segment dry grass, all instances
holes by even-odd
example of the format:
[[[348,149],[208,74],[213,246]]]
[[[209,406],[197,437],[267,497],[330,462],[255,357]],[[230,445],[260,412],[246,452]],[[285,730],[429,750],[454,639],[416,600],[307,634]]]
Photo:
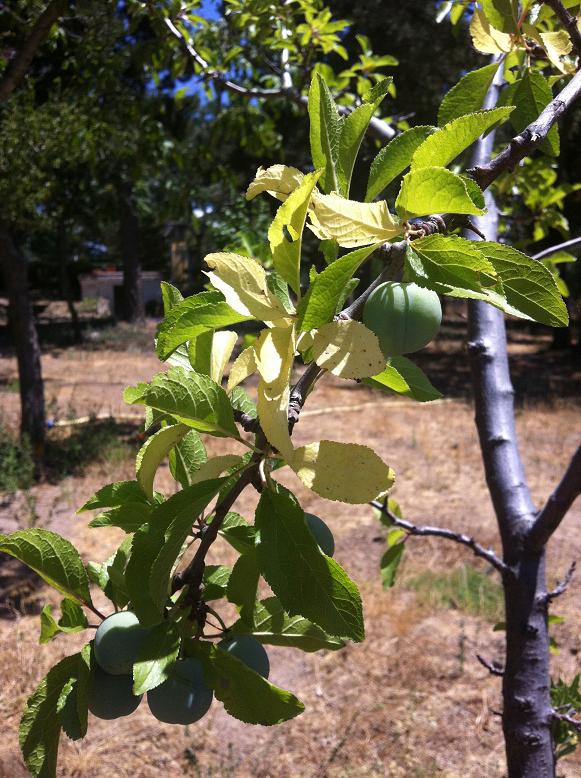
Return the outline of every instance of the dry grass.
[[[281,479],[295,490],[304,508],[323,517],[332,527],[337,543],[336,557],[362,587],[368,639],[339,652],[312,655],[279,648],[270,649],[273,681],[296,692],[307,705],[303,716],[276,728],[248,727],[228,717],[217,703],[200,725],[182,729],[157,723],[143,703],[132,717],[109,724],[92,718],[89,735],[81,745],[63,739],[59,775],[65,778],[155,778],[159,776],[349,778],[364,776],[472,778],[503,775],[503,746],[498,717],[500,684],[475,661],[475,652],[502,659],[502,634],[492,632],[490,621],[461,609],[433,609],[409,587],[409,582],[427,573],[440,576],[470,560],[464,548],[431,539],[410,539],[400,585],[384,593],[377,567],[383,548],[383,532],[369,509],[326,502],[303,488],[292,474],[282,472]],[[409,518],[470,530],[482,543],[497,545],[494,521],[482,475],[482,468],[470,404],[461,398],[424,407],[374,394],[354,385],[326,379],[306,407],[322,412],[304,417],[295,430],[298,444],[321,438],[358,441],[374,447],[398,472],[395,494]],[[0,747],[0,776],[15,778],[26,775],[18,752],[16,732],[23,701],[53,661],[82,644],[82,635],[38,647],[37,598],[57,600],[52,593],[18,581],[18,571],[2,568],[0,583],[12,582],[11,599],[20,609],[6,605],[0,627],[2,689],[0,693],[0,714],[6,725]],[[147,378],[160,367],[153,356],[132,352],[72,350],[47,354],[44,361],[48,395],[56,417],[104,412],[128,413],[119,396],[124,385]],[[37,521],[70,537],[86,559],[104,559],[122,538],[116,530],[87,530],[84,517],[74,517],[74,510],[104,482],[132,477],[132,461],[104,461],[79,474],[32,489]],[[544,501],[579,439],[579,406],[572,400],[521,405],[517,421],[534,499]],[[562,652],[553,659],[553,674],[570,678],[577,670],[577,653],[581,645],[581,620],[575,607],[577,588],[575,581],[570,593],[556,604],[556,611],[567,620],[554,631]],[[549,564],[550,576],[556,579],[581,552],[579,504],[552,545]],[[29,502],[19,495],[0,505],[0,530],[31,521]],[[4,419],[15,419],[17,398],[6,392],[0,398]],[[581,775],[581,755],[564,760],[561,773],[569,778]],[[430,353],[426,369],[451,355],[450,340]],[[251,517],[256,498],[249,492],[240,500],[239,511]],[[0,376],[12,381],[15,368],[11,360],[1,359]],[[224,451],[229,443],[213,439],[210,444],[213,453]],[[159,488],[171,488],[166,468],[159,475]],[[215,558],[232,559],[224,546],[215,551]],[[337,406],[343,409],[339,414],[324,412]],[[464,361],[456,343],[455,359]]]

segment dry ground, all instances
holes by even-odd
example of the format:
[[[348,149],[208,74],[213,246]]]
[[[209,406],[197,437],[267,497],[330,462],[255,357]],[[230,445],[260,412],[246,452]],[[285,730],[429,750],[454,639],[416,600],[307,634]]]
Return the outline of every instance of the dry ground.
[[[459,610],[432,610],[405,584],[424,570],[444,573],[470,558],[466,550],[444,541],[412,539],[399,584],[388,592],[381,589],[377,564],[384,549],[382,531],[369,509],[326,502],[301,487],[291,474],[280,475],[296,491],[304,508],[325,518],[337,539],[336,557],[362,587],[368,639],[339,652],[312,655],[279,648],[270,650],[273,682],[293,690],[307,704],[304,715],[277,728],[248,727],[228,717],[217,703],[201,724],[184,729],[160,724],[149,715],[146,703],[131,717],[108,724],[92,718],[88,737],[81,745],[62,740],[59,776],[70,778],[149,778],[183,776],[245,776],[353,778],[363,776],[474,778],[503,776],[503,747],[499,722],[499,683],[476,662],[476,652],[502,660],[502,638],[487,621]],[[397,470],[396,494],[409,518],[471,531],[482,543],[498,546],[467,393],[466,357],[452,329],[420,360],[436,384],[448,390],[452,399],[422,406],[371,392],[351,384],[325,379],[309,402],[295,433],[299,444],[322,438],[357,441],[370,445]],[[519,332],[512,347],[517,384],[533,387],[519,407],[517,423],[531,487],[539,505],[546,498],[579,440],[579,367],[550,362],[538,352],[548,345]],[[3,618],[0,622],[0,714],[6,725],[0,747],[0,777],[15,778],[26,775],[19,756],[16,731],[23,702],[52,662],[82,645],[82,635],[38,647],[38,598],[57,600],[35,583],[18,581],[19,571],[4,563],[0,578],[4,591]],[[43,358],[50,412],[57,420],[87,414],[128,414],[120,399],[123,386],[150,377],[160,366],[152,355],[135,351],[52,349]],[[87,530],[85,519],[74,515],[74,510],[104,482],[132,477],[132,461],[118,458],[88,467],[84,472],[0,501],[0,531],[35,522],[63,533],[77,545],[85,559],[105,559],[121,538],[116,530]],[[569,679],[578,671],[577,653],[581,647],[581,620],[575,607],[580,585],[577,580],[555,610],[567,620],[553,631],[562,651],[553,659],[553,673]],[[581,504],[577,504],[552,544],[549,567],[552,580],[563,574],[572,559],[581,557]],[[18,395],[3,391],[0,406],[4,423],[15,423]],[[563,761],[560,773],[568,778],[581,777],[581,754]],[[0,382],[9,387],[15,376],[14,360],[0,357]],[[256,498],[250,493],[240,500],[239,512],[251,517]],[[166,468],[159,475],[159,488],[171,489]],[[225,442],[210,441],[212,452],[224,451]],[[75,427],[52,431],[51,435],[76,434]],[[220,548],[216,556],[228,559],[229,549]],[[558,390],[548,402],[549,390]]]

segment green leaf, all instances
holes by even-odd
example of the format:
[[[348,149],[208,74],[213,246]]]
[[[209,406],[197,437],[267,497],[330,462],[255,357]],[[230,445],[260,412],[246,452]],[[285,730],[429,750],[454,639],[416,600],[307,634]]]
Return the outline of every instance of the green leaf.
[[[551,273],[543,264],[532,259],[521,252],[509,246],[492,242],[478,242],[478,249],[491,263],[501,279],[508,303],[523,314],[538,322],[551,326],[567,326],[569,319],[567,309]]]
[[[249,316],[243,316],[232,309],[225,301],[221,292],[211,291],[201,293],[191,296],[174,306],[164,319],[160,326],[157,334],[156,351],[161,360],[166,360],[177,347],[197,336],[204,330],[220,328],[248,320]]]
[[[347,283],[362,264],[381,244],[373,244],[350,252],[327,267],[316,277],[310,288],[309,293],[299,311],[299,327],[301,331],[309,331],[333,320],[339,300]]]
[[[442,394],[434,388],[427,377],[419,367],[406,357],[400,356],[391,358],[382,373],[367,379],[363,379],[363,383],[373,388],[390,391],[410,398],[420,402],[428,402],[441,398]]]
[[[63,691],[70,693],[73,683],[84,671],[85,662],[80,653],[65,658],[53,666],[27,701],[20,724],[19,733],[19,741],[25,764],[34,778],[56,778],[56,773],[60,731],[62,723],[59,709],[64,703]],[[80,720],[77,728],[82,732],[84,722]],[[82,697],[79,706],[82,714]]]
[[[189,366],[197,372],[207,376],[211,376],[212,358],[212,349],[214,334],[214,329],[207,329],[197,334],[191,338],[187,346],[187,350]]]
[[[149,499],[153,499],[153,484],[156,472],[163,459],[167,456],[170,450],[185,436],[189,429],[185,424],[177,424],[163,427],[148,439],[138,452],[136,459],[136,474],[138,482]]]
[[[49,604],[45,605],[40,614],[41,630],[39,644],[46,644],[57,635],[63,633],[70,633],[82,631],[87,628],[88,624],[87,618],[82,608],[76,601],[66,598],[61,601],[61,617],[57,622],[53,616],[53,606]]]
[[[166,315],[178,304],[184,300],[183,296],[177,288],[170,283],[163,281],[160,283],[161,288],[164,312]]]
[[[110,508],[119,506],[129,503],[139,503],[148,504],[147,498],[141,487],[137,481],[123,481],[110,484],[102,488],[76,512],[79,513],[89,510],[104,508]]]
[[[226,479],[222,478],[202,482],[178,492],[152,511],[149,521],[136,532],[133,540],[130,558],[125,573],[125,580],[134,611],[142,624],[147,625],[157,623],[163,615],[163,609],[169,594],[170,577],[175,563],[196,519],[208,505],[218,492]]]
[[[130,502],[113,508],[108,511],[100,513],[89,522],[90,528],[95,528],[113,526],[118,527],[128,533],[135,532],[148,518],[153,506],[139,502]]]
[[[191,429],[174,447],[169,453],[169,463],[170,471],[174,479],[184,488],[190,485],[190,476],[202,467],[208,459],[204,444],[199,434],[196,430]]]
[[[479,244],[451,236],[433,235],[413,242],[406,252],[406,272],[410,273],[418,284],[432,288],[431,284],[444,284],[455,288],[479,292],[498,283],[498,279],[493,265],[478,249]]]
[[[130,404],[143,404],[171,414],[180,422],[195,429],[220,437],[239,437],[233,415],[231,404],[225,391],[208,377],[194,372],[188,372],[181,368],[176,367],[155,376],[150,384],[143,385],[139,391],[139,395],[131,397]]]
[[[320,650],[336,650],[344,647],[345,643],[339,638],[327,634],[318,626],[299,615],[289,616],[284,610],[278,598],[272,597],[256,603],[250,622],[240,618],[232,627],[230,631],[236,634],[250,634],[264,644],[297,648],[307,652],[312,652]]]
[[[133,666],[133,694],[140,695],[159,685],[169,677],[169,670],[176,660],[178,656],[181,641],[177,625],[170,621],[165,621],[152,627],[149,631],[141,647],[136,661]]]
[[[516,87],[514,94],[514,100],[516,107],[511,116],[511,122],[515,130],[519,133],[538,117],[543,110],[552,99],[552,93],[551,88],[547,80],[541,73],[527,69],[525,74]],[[547,137],[539,144],[539,148],[550,156],[559,156],[560,144],[558,128],[556,123],[549,132]]]
[[[221,701],[229,714],[243,722],[268,726],[278,724],[291,719],[303,712],[304,706],[293,694],[273,685],[231,654],[206,641],[198,641],[193,650],[202,663],[206,683],[213,688],[216,698]]]
[[[339,191],[344,197],[348,197],[354,165],[363,139],[372,117],[384,98],[393,80],[391,77],[385,79],[374,87],[367,96],[367,100],[346,116],[342,123],[337,164],[337,175],[339,186]]]
[[[315,73],[311,82],[308,99],[308,109],[310,120],[310,143],[312,159],[315,170],[324,169],[319,182],[324,192],[338,191],[338,182],[336,170],[342,126],[342,121],[332,96],[324,80],[319,74]]]
[[[482,0],[482,8],[488,20],[493,27],[505,33],[516,33],[518,29],[519,12],[518,7],[518,0]]]
[[[44,529],[35,528],[15,532],[9,535],[0,535],[0,550],[14,557],[32,569],[51,586],[70,598],[82,603],[90,604],[89,580],[79,553],[69,541],[55,533]]]
[[[431,135],[438,129],[430,126],[418,126],[409,129],[397,136],[381,149],[371,164],[365,201],[369,202],[373,200],[398,176],[408,167],[417,148]]]
[[[273,261],[275,269],[296,294],[300,296],[300,269],[302,238],[306,216],[312,193],[321,172],[316,171],[305,176],[303,181],[297,189],[289,195],[285,202],[280,206],[268,231],[268,237],[273,257]]]
[[[228,585],[228,582],[232,572],[230,568],[223,565],[206,565],[204,570],[203,579],[204,590],[203,591],[203,599],[207,602],[225,597]]]
[[[401,562],[405,548],[405,543],[400,541],[401,537],[406,534],[399,530],[393,530],[388,536],[388,541],[389,547],[383,555],[380,564],[381,575],[383,588],[391,588],[395,584],[397,572]]]
[[[129,601],[129,596],[125,582],[125,570],[129,559],[133,537],[131,536],[124,540],[114,554],[103,564],[91,562],[87,564],[87,572],[91,581],[100,587],[111,601],[122,609]]]
[[[219,534],[223,536],[238,553],[244,554],[255,546],[255,529],[243,517],[238,514],[233,512],[229,512],[224,519],[220,528]]]
[[[350,638],[357,642],[363,640],[364,634],[360,595],[356,586],[336,562],[322,554],[306,524],[303,511],[292,493],[274,481],[272,487],[263,489],[256,512],[257,554],[260,571],[287,612],[291,615],[299,614],[312,621],[333,636]]]
[[[273,294],[287,313],[294,314],[295,310],[294,306],[290,298],[288,284],[277,271],[274,270],[266,275],[266,281],[268,290]]]
[[[462,116],[472,113],[481,109],[485,98],[499,65],[495,62],[466,74],[445,96],[440,106],[438,114],[438,122],[440,126],[444,125]]]
[[[257,411],[255,403],[253,402],[244,388],[240,386],[235,386],[230,393],[230,398],[233,409],[244,413],[252,418],[257,418]]]
[[[471,215],[482,215],[486,211],[474,203],[465,181],[462,177],[457,175],[443,167],[426,167],[418,169],[414,169],[403,178],[401,188],[396,201],[396,211],[401,218],[408,218],[448,212]]]
[[[514,109],[514,106],[504,106],[488,110],[484,110],[458,117],[429,136],[418,148],[414,154],[412,161],[412,171],[432,167],[445,167],[470,146],[482,135],[508,119]]]
[[[241,617],[246,620],[252,620],[252,616],[256,599],[260,573],[255,549],[251,549],[239,557],[235,564],[228,582],[227,597],[230,602],[238,606]]]

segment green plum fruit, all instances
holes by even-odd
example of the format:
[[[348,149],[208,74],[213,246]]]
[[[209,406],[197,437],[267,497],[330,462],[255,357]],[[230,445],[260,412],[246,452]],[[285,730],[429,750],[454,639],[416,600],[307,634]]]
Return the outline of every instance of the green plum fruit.
[[[251,669],[265,678],[269,678],[270,666],[269,659],[266,651],[260,642],[252,636],[248,635],[240,635],[223,640],[218,644],[221,649],[236,657]]]
[[[100,625],[95,633],[94,650],[96,662],[105,672],[115,675],[131,675],[133,665],[149,630],[140,626],[137,616],[129,611],[121,611],[106,618]]]
[[[321,518],[313,514],[305,513],[305,519],[308,527],[322,552],[331,558],[334,554],[335,546],[334,537],[329,527]]]
[[[213,692],[204,681],[202,665],[197,658],[187,658],[177,661],[171,670],[170,677],[159,686],[151,690],[147,694],[148,705],[155,718],[164,723],[185,725],[193,723],[201,719],[207,712],[212,704]]]
[[[363,323],[377,335],[383,352],[387,358],[417,351],[427,345],[435,336],[440,328],[442,315],[440,300],[436,293],[412,283],[386,282],[377,287],[370,295],[365,304],[362,317]]]
[[[110,720],[129,715],[135,711],[141,702],[142,695],[137,696],[132,693],[133,679],[130,675],[113,675],[96,666],[88,698],[88,708],[95,716],[101,719]]]

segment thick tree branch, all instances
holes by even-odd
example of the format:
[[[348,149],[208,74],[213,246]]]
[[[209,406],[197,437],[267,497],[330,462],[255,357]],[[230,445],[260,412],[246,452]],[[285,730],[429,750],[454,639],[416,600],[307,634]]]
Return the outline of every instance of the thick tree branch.
[[[564,6],[561,0],[544,0],[542,1],[552,9],[570,36],[575,54],[581,58],[581,32],[578,26],[577,20]]]
[[[53,25],[65,11],[67,5],[66,0],[52,0],[34,24],[28,37],[9,64],[3,77],[0,81],[0,103],[7,100],[18,86],[24,77],[37,51],[47,38]]]
[[[575,500],[581,493],[581,446],[579,446],[572,458],[566,471],[559,484],[538,515],[528,535],[528,542],[531,548],[540,549],[545,545],[559,526]]]
[[[431,536],[447,539],[470,548],[474,555],[485,560],[503,575],[511,570],[496,554],[492,549],[486,549],[471,537],[463,533],[456,532],[449,529],[425,525],[417,525],[398,517],[389,510],[384,503],[376,500],[369,504],[388,518],[394,526],[402,529],[411,536]]]

